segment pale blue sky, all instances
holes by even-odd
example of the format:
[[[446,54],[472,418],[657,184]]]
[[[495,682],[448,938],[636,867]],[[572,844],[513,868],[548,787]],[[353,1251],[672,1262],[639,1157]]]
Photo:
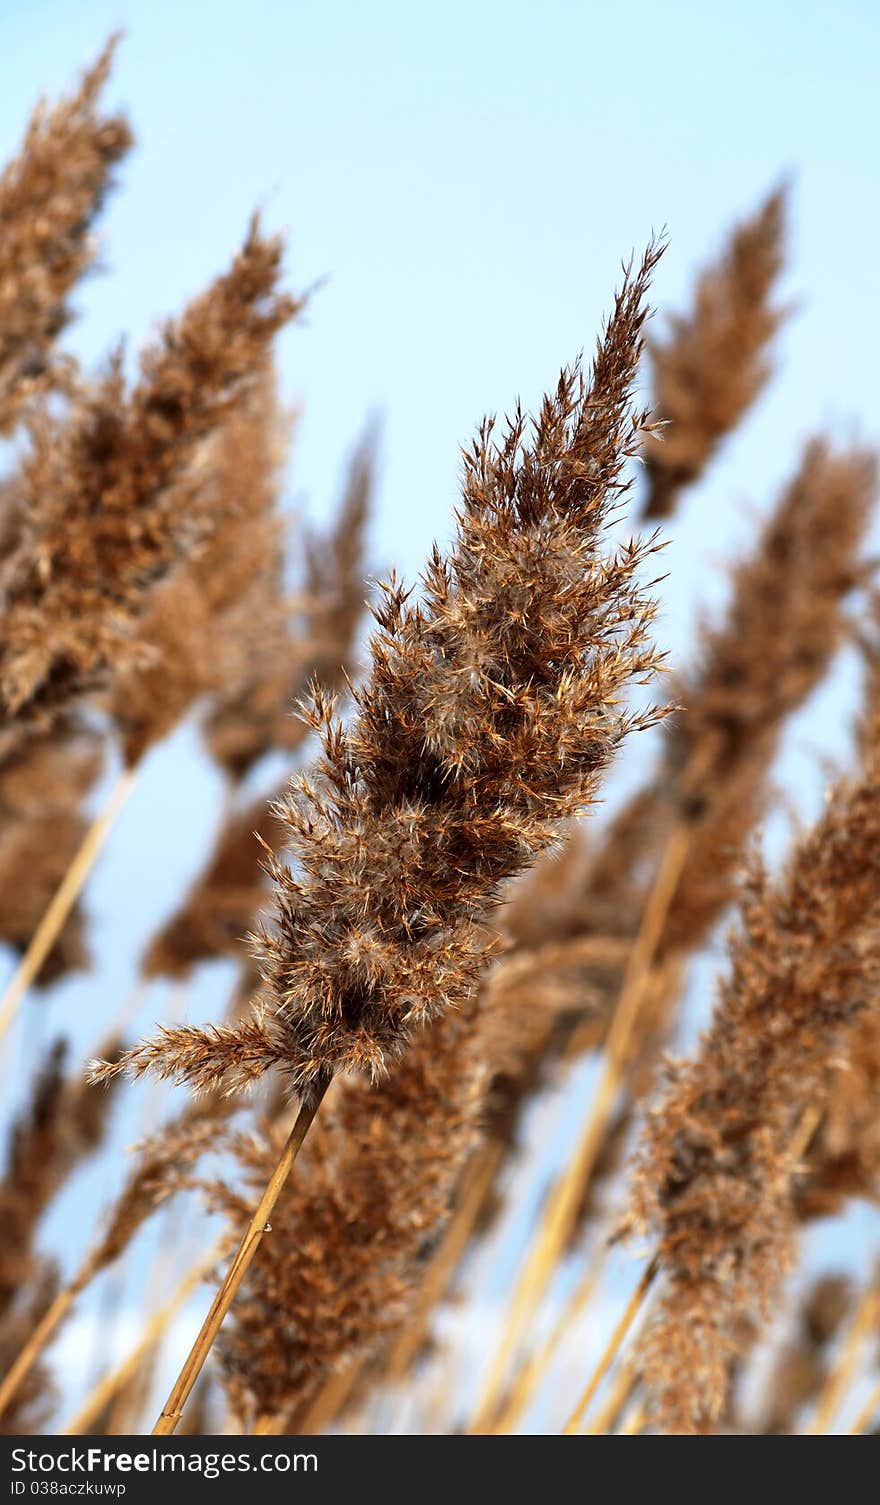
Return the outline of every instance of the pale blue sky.
[[[563,363],[592,346],[623,259],[665,225],[671,242],[654,284],[658,306],[675,306],[733,219],[749,211],[784,173],[793,181],[791,255],[784,292],[799,305],[780,342],[779,371],[770,391],[685,508],[666,562],[671,576],[662,631],[677,659],[690,645],[694,605],[710,606],[723,586],[723,560],[749,537],[755,517],[796,462],[800,440],[817,427],[877,437],[876,370],[880,331],[874,267],[880,230],[876,152],[880,9],[874,3],[743,0],[736,6],[633,0],[627,6],[556,0],[318,5],[235,0],[0,0],[0,159],[14,151],[37,93],[62,91],[117,25],[127,29],[107,99],[128,109],[139,140],[102,224],[106,273],[84,287],[70,345],[91,364],[125,331],[135,345],[227,263],[255,206],[289,236],[289,282],[298,289],[325,278],[304,326],[285,333],[280,352],[285,397],[303,407],[291,470],[291,496],[320,518],[332,505],[345,455],[371,411],[384,415],[383,461],[372,558],[414,576],[434,536],[446,537],[457,492],[458,452],[484,411],[536,400]],[[51,1017],[85,1044],[127,986],[138,948],[199,863],[218,812],[219,785],[186,728],[150,761],[90,889],[99,972],[61,987]],[[789,741],[787,782],[815,804],[823,777],[816,750],[839,754],[845,740],[846,674],[801,720]],[[190,999],[190,1018],[218,1016],[221,972],[208,969]],[[75,1255],[75,1215],[69,1199],[52,1223]],[[140,1020],[145,1029],[157,1015],[154,997]],[[116,1139],[132,1139],[130,1108]]]
[[[0,150],[13,148],[37,90],[58,91],[119,24],[127,31],[108,98],[128,107],[140,141],[104,223],[107,276],[90,283],[72,343],[90,358],[104,352],[122,329],[137,342],[158,316],[176,309],[226,261],[255,205],[290,236],[290,280],[299,288],[326,276],[304,329],[289,332],[283,342],[284,389],[305,404],[293,482],[322,511],[333,493],[342,455],[372,407],[386,413],[385,469],[377,538],[380,554],[414,572],[433,533],[445,532],[455,492],[458,452],[483,410],[534,400],[562,363],[592,341],[623,257],[666,224],[671,246],[655,283],[658,304],[674,300],[726,227],[785,172],[795,181],[790,288],[802,311],[786,335],[784,376],[752,425],[729,450],[724,492],[761,496],[790,463],[798,433],[827,418],[871,421],[879,319],[870,274],[879,228],[876,157],[880,13],[873,4],[746,0],[732,8],[689,3],[517,3],[269,3],[259,0],[5,0],[0,7]]]

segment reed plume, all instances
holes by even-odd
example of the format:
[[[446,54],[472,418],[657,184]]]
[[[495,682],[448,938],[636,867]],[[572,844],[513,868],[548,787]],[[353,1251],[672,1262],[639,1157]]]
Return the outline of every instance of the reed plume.
[[[235,809],[225,820],[211,855],[179,908],[152,938],[140,966],[144,977],[164,976],[179,979],[187,976],[198,962],[219,957],[242,957],[242,944],[267,897],[267,880],[262,866],[266,847],[277,834],[279,822],[275,801],[260,796],[241,811]]]
[[[206,1085],[238,1085],[277,1064],[306,1102],[339,1070],[363,1070],[378,1080],[404,1048],[411,1030],[468,996],[485,961],[482,919],[495,903],[502,881],[526,867],[572,814],[589,806],[613,751],[628,732],[651,723],[657,712],[629,713],[618,705],[623,690],[655,673],[658,659],[647,638],[654,606],[636,573],[653,546],[633,542],[603,553],[604,536],[645,420],[631,408],[630,391],[642,344],[644,296],[658,253],[652,246],[635,275],[628,272],[587,381],[577,367],[563,373],[527,440],[525,417],[518,410],[497,444],[489,421],[466,456],[457,540],[448,559],[435,550],[425,575],[421,605],[393,578],[375,609],[371,676],[355,694],[356,715],[347,730],[334,721],[332,704],[317,687],[307,720],[321,736],[323,753],[313,774],[295,781],[283,813],[299,874],[273,859],[277,929],[259,936],[270,1009],[230,1031],[173,1030],[127,1054],[125,1064],[135,1073],[152,1068]]]
[[[775,191],[753,216],[734,228],[719,259],[702,270],[697,282],[693,306],[686,314],[671,317],[667,337],[647,341],[658,430],[646,437],[643,448],[648,484],[642,515],[652,519],[666,518],[675,510],[681,492],[701,476],[722,440],[735,428],[767,383],[771,370],[768,352],[785,312],[772,300],[784,260],[786,197],[784,190]]]
[[[83,805],[101,769],[104,751],[99,734],[92,728],[70,725],[49,735],[25,737],[16,741],[0,764],[0,938],[20,955],[24,952],[38,924],[82,842],[89,825]],[[85,967],[88,961],[83,914],[79,905],[74,907],[35,978],[36,985],[45,988],[70,971]]]
[[[877,1104],[880,1091],[880,1021],[871,1013],[865,1013],[854,1026],[853,1038],[821,1123],[805,1157],[804,1174],[799,1178],[796,1189],[796,1205],[799,1218],[805,1221],[839,1214],[851,1199],[860,1199],[872,1205],[880,1205],[880,1127],[878,1123]]]
[[[4,1233],[0,1272],[0,1311],[8,1310],[18,1290],[27,1285],[34,1255],[33,1244],[39,1221],[57,1191],[73,1171],[102,1141],[111,1101],[78,1079],[68,1080],[63,1072],[68,1048],[59,1041],[51,1048],[34,1084],[27,1106],[12,1127],[0,1189],[0,1220]]]
[[[310,732],[306,721],[290,712],[307,693],[313,679],[333,693],[346,692],[357,630],[364,613],[364,538],[374,486],[376,436],[370,429],[353,453],[336,518],[326,537],[314,533],[306,540],[304,577],[297,610],[291,610],[279,579],[274,594],[264,593],[251,615],[252,649],[245,674],[217,690],[205,720],[206,747],[219,765],[233,780],[241,780],[261,757],[273,750],[298,751]]]
[[[851,631],[846,612],[853,589],[866,577],[862,550],[876,495],[876,461],[867,451],[836,452],[825,440],[808,443],[797,471],[782,493],[753,547],[732,571],[730,604],[718,625],[704,626],[695,665],[674,677],[672,690],[679,709],[667,719],[658,766],[597,836],[580,829],[571,837],[562,862],[552,853],[514,891],[500,918],[510,952],[486,980],[511,1018],[511,1038],[519,1041],[519,1061],[510,1050],[493,1087],[512,1141],[522,1109],[560,1054],[600,1045],[616,1010],[621,981],[662,863],[676,832],[686,833],[686,849],[652,962],[655,982],[645,992],[629,1043],[623,1097],[607,1125],[601,1149],[585,1180],[572,1237],[595,1208],[597,1185],[619,1168],[636,1106],[646,1092],[680,992],[683,961],[701,946],[733,901],[748,839],[767,810],[772,791],[769,778],[786,722],[824,678],[836,652]]]
[[[168,324],[142,358],[140,380],[127,393],[119,359],[95,385],[79,391],[69,413],[59,418],[44,411],[32,422],[31,449],[22,464],[23,517],[20,543],[2,567],[0,693],[4,716],[27,720],[63,710],[83,693],[100,687],[138,652],[131,634],[148,601],[148,591],[186,550],[209,532],[215,519],[180,509],[174,486],[199,449],[249,388],[274,333],[295,309],[293,301],[277,292],[281,243],[263,238],[255,221],[230,270],[192,303],[177,323]]]
[[[793,1189],[804,1147],[799,1141],[826,1104],[835,1065],[848,1052],[857,1023],[876,1007],[880,962],[877,940],[880,885],[880,752],[875,739],[858,780],[836,786],[818,823],[799,841],[785,874],[774,884],[756,862],[741,902],[739,928],[731,940],[729,970],[722,982],[711,1027],[693,1059],[670,1067],[668,1091],[650,1114],[634,1177],[633,1209],[638,1224],[656,1230],[665,1286],[640,1357],[662,1425],[670,1431],[697,1431],[711,1425],[724,1406],[728,1360],[739,1321],[765,1309],[791,1257],[797,1227]]]
[[[0,176],[0,437],[11,432],[30,398],[65,383],[72,369],[58,358],[54,345],[72,317],[68,296],[95,258],[94,224],[113,181],[114,169],[132,144],[131,130],[123,116],[100,113],[99,98],[110,71],[117,39],[112,37],[94,64],[85,73],[76,91],[52,107],[39,104],[29,123],[21,149]]]
[[[233,698],[253,672],[253,666],[285,605],[281,582],[282,532],[276,476],[281,454],[274,374],[265,353],[254,364],[252,383],[224,418],[183,478],[177,509],[216,519],[212,533],[153,589],[137,634],[145,652],[113,680],[111,714],[122,738],[125,761],[135,765],[150,746],[162,739],[198,700],[214,696]]]
[[[296,1183],[289,1186],[272,1215],[272,1235],[260,1245],[220,1339],[219,1354],[224,1383],[233,1412],[243,1420],[270,1415],[289,1425],[306,1412],[331,1374],[342,1373],[375,1356],[408,1313],[429,1255],[444,1227],[454,1188],[478,1134],[486,1072],[485,1022],[471,1005],[417,1031],[404,1058],[377,1090],[365,1079],[341,1083],[319,1117],[301,1157]],[[236,1152],[249,1184],[258,1190],[265,1183],[281,1148],[277,1132],[237,1139]],[[239,1223],[249,1210],[249,1199],[223,1183],[214,1190],[214,1202]]]

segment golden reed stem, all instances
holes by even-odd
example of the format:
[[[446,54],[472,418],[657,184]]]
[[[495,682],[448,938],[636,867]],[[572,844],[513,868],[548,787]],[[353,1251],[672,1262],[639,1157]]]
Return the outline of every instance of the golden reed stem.
[[[583,1417],[630,1329],[655,1278],[659,1267],[656,1259],[652,1259],[645,1269],[611,1336],[607,1345],[580,1398],[563,1429],[563,1435],[574,1435],[578,1433]]]
[[[583,1193],[596,1164],[623,1077],[631,1039],[651,976],[651,964],[676,892],[690,842],[688,828],[680,827],[668,841],[629,960],[618,1004],[611,1021],[605,1047],[605,1065],[577,1149],[551,1192],[537,1237],[524,1266],[511,1303],[509,1317],[469,1432],[478,1434],[491,1426],[510,1362],[523,1333],[537,1309],[559,1259],[575,1227]]]
[[[102,1378],[76,1413],[61,1430],[61,1435],[79,1435],[85,1433],[95,1419],[134,1374],[142,1361],[158,1344],[174,1317],[222,1253],[224,1240],[186,1274],[170,1298],[149,1320],[141,1338],[133,1350],[113,1369]]]
[[[493,1427],[493,1433],[497,1435],[510,1434],[519,1420],[551,1362],[560,1344],[592,1297],[597,1286],[600,1270],[589,1265],[585,1273],[544,1342],[519,1370],[512,1383],[509,1397],[500,1416]]]
[[[198,1377],[238,1289],[269,1226],[268,1221],[330,1083],[328,1078],[321,1085],[312,1101],[302,1105],[275,1168],[185,1362],[153,1429],[153,1435],[170,1435],[175,1431],[182,1414],[183,1407]]]

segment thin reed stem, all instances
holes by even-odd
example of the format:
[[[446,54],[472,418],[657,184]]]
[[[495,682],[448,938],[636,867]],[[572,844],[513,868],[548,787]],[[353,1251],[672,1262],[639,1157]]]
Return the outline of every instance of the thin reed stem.
[[[563,1428],[563,1435],[577,1435],[583,1417],[628,1333],[656,1277],[659,1267],[656,1259],[652,1259],[645,1269],[611,1336],[607,1345],[574,1410]]]
[[[624,1421],[615,1435],[637,1435],[641,1433],[646,1421],[646,1412],[644,1404],[640,1402],[631,1411],[629,1415]]]
[[[6,1033],[30,987],[35,980],[72,910],[94,865],[97,860],[134,784],[136,773],[132,767],[122,771],[104,807],[90,827],[66,874],[47,909],[0,1000],[0,1039]]]
[[[629,1360],[625,1360],[620,1365],[610,1385],[608,1394],[604,1402],[584,1430],[583,1435],[607,1435],[612,1433],[615,1425],[638,1382],[638,1373]]]
[[[811,1419],[804,1429],[804,1435],[827,1435],[854,1373],[863,1343],[875,1326],[880,1312],[880,1276],[875,1276],[863,1293],[857,1305],[839,1353],[824,1382],[817,1398]]]
[[[629,959],[618,1005],[608,1031],[604,1069],[575,1153],[549,1196],[545,1214],[515,1291],[506,1328],[488,1376],[471,1432],[479,1433],[491,1424],[510,1360],[527,1325],[535,1313],[576,1222],[582,1194],[596,1165],[624,1071],[630,1042],[651,977],[651,963],[663,931],[687,854],[690,837],[683,825],[670,837],[643,915],[641,926]]]
[[[186,1401],[199,1375],[237,1291],[258,1249],[264,1234],[271,1226],[268,1221],[330,1083],[329,1076],[316,1085],[311,1099],[302,1105],[275,1168],[227,1272],[216,1294],[198,1335],[153,1429],[153,1435],[171,1435],[177,1427]]]

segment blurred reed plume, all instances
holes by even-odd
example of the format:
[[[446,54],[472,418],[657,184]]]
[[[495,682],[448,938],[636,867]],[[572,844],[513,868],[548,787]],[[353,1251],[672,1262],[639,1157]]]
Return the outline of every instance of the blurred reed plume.
[[[255,221],[233,265],[142,355],[140,379],[128,394],[119,358],[113,360],[105,376],[76,392],[69,413],[57,419],[44,409],[32,423],[31,447],[22,464],[20,541],[4,564],[0,684],[5,716],[24,720],[64,710],[83,693],[101,687],[138,653],[133,631],[149,600],[148,587],[162,578],[183,550],[209,535],[217,520],[190,494],[184,507],[175,485],[195,453],[231,409],[263,359],[267,343],[295,308],[291,300],[275,291],[282,247],[262,236]]]
[[[116,45],[114,37],[84,76],[76,92],[53,107],[41,104],[32,117],[20,151],[0,176],[0,436],[8,434],[21,417],[24,406],[33,396],[67,384],[72,368],[55,350],[56,341],[73,316],[67,298],[95,257],[97,247],[91,230],[113,183],[114,168],[132,145],[131,129],[122,115],[101,115],[98,101],[110,70]]]
[[[66,1046],[60,1041],[52,1047],[33,1084],[27,1106],[13,1124],[0,1189],[0,1224],[4,1232],[0,1266],[0,1357],[5,1374],[57,1296],[59,1277],[55,1262],[39,1252],[35,1241],[40,1221],[58,1190],[78,1166],[101,1144],[111,1099],[98,1100],[81,1076],[71,1081],[64,1074]],[[43,1365],[30,1372],[15,1394],[0,1405],[0,1432],[30,1431],[51,1407],[51,1382]]]
[[[880,1205],[880,591],[876,578],[877,459],[868,444],[802,425],[786,483],[737,528],[742,539],[656,692],[665,612],[684,611],[678,549],[714,555],[721,458],[776,371],[787,312],[789,190],[777,189],[734,225],[659,333],[649,334],[647,299],[662,247],[628,266],[592,360],[567,367],[535,413],[485,420],[465,453],[450,544],[432,549],[418,586],[366,580],[380,469],[374,420],[349,449],[338,500],[320,521],[289,502],[288,462],[298,443],[276,338],[306,305],[282,287],[283,244],[253,221],[233,262],[149,339],[132,374],[120,346],[95,373],[64,349],[79,282],[98,263],[97,221],[132,139],[125,116],[103,106],[117,44],[113,38],[66,99],[38,107],[0,184],[0,933],[16,969],[0,1003],[10,1056],[8,1142],[0,1183],[0,1430],[53,1430],[63,1393],[71,1431],[136,1432],[149,1427],[185,1330],[212,1303],[154,1427],[158,1433],[347,1431],[792,1434],[876,1425],[877,1210]],[[101,887],[80,893],[118,804],[89,819],[105,778],[128,790],[138,769],[145,816],[162,834],[163,871],[145,876],[137,820],[114,831],[109,881],[141,921],[129,999],[106,963]],[[824,754],[817,695],[839,734],[820,810],[793,758],[816,773]],[[637,536],[645,522],[680,530],[669,579],[659,578],[661,535]],[[51,1346],[75,1310],[77,1342]],[[712,505],[696,489],[712,471]]]
[[[675,508],[681,491],[699,478],[723,438],[734,429],[761,391],[771,372],[767,351],[783,317],[783,310],[774,304],[772,296],[783,264],[786,196],[781,188],[772,194],[755,215],[737,226],[725,245],[721,259],[702,270],[696,285],[693,306],[687,314],[672,316],[666,339],[651,339],[648,344],[657,421],[664,426],[646,437],[644,451],[649,484],[643,510],[645,518],[666,518]]]
[[[728,1352],[735,1347],[736,1319],[765,1310],[792,1258],[797,1225],[793,1192],[813,1113],[821,1116],[840,1056],[846,1053],[859,1016],[876,1007],[878,979],[878,902],[880,898],[880,747],[873,744],[860,780],[838,785],[817,825],[799,841],[786,874],[775,884],[756,863],[740,906],[740,928],[731,941],[730,964],[710,1030],[692,1060],[669,1068],[670,1087],[650,1114],[634,1182],[633,1205],[637,1222],[657,1230],[665,1285],[641,1356],[644,1372],[655,1391],[666,1430],[698,1430],[717,1419],[725,1402]]]
[[[101,769],[104,754],[103,741],[95,730],[83,725],[29,738],[13,749],[0,766],[0,938],[16,952],[23,953],[85,836],[89,824],[82,806]],[[39,986],[47,987],[70,970],[86,967],[89,959],[80,905],[75,905],[35,979]]]

